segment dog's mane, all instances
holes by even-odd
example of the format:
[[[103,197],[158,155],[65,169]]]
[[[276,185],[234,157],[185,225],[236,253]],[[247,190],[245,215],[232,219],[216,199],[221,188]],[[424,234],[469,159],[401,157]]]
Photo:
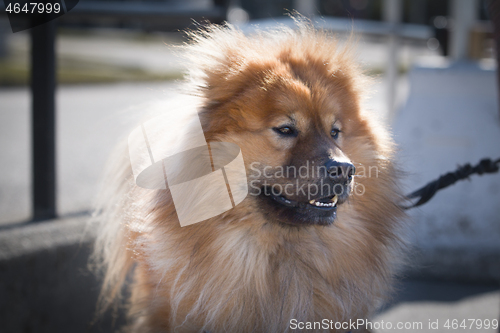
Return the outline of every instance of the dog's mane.
[[[364,90],[369,80],[362,72],[355,59],[355,53],[356,37],[352,32],[342,44],[330,31],[316,29],[312,23],[303,17],[293,17],[295,24],[295,28],[279,25],[266,31],[258,30],[249,36],[230,24],[202,26],[200,29],[187,32],[190,42],[184,47],[187,60],[189,61],[186,90],[196,95],[215,101],[223,100],[231,96],[245,84],[237,79],[242,73],[250,68],[255,72],[255,66],[266,64],[278,60],[289,65],[291,59],[307,60],[312,65],[318,65],[331,75],[348,75],[357,91]],[[233,84],[227,85],[227,80]],[[366,92],[358,95],[365,96]]]

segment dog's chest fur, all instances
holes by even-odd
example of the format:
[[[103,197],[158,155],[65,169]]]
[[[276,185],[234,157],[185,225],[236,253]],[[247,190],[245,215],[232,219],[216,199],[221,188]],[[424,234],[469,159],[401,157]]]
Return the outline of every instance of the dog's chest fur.
[[[248,227],[226,225],[210,235],[191,236],[189,240],[180,241],[169,236],[168,231],[145,236],[149,241],[137,268],[136,301],[140,299],[151,304],[147,312],[149,328],[153,322],[158,327],[177,327],[176,332],[198,332],[203,329],[212,332],[286,332],[290,325],[290,320],[307,321],[327,319],[337,321],[364,317],[371,311],[384,291],[388,272],[369,261],[376,259],[356,255],[367,250],[361,244],[339,240],[346,231],[338,227],[335,235],[326,228],[311,228],[306,231],[277,225],[261,225],[258,229],[248,222]]]

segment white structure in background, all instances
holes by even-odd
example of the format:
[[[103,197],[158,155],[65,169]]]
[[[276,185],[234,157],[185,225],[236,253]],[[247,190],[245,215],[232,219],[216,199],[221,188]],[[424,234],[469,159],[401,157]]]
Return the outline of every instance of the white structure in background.
[[[416,189],[465,163],[477,164],[484,157],[500,158],[500,122],[498,118],[496,75],[494,70],[482,68],[477,64],[452,63],[439,66],[415,67],[410,74],[410,93],[406,104],[394,123],[395,138],[400,147],[401,162],[408,175],[407,193]],[[471,175],[470,181],[461,181],[452,186],[437,193],[434,198],[424,205],[409,211],[412,218],[414,243],[420,252],[421,268],[433,274],[449,277],[453,275],[467,278],[491,280],[500,279],[500,174]]]
[[[497,87],[494,65],[485,66],[482,62],[467,61],[470,28],[477,17],[478,8],[474,0],[454,0],[452,4],[453,26],[451,41],[452,60],[418,66],[409,73],[410,93],[406,105],[398,115],[394,125],[396,140],[399,144],[403,165],[409,176],[407,190],[412,191],[435,179],[440,175],[456,169],[458,165],[478,163],[480,159],[489,157],[494,160],[500,158],[500,120],[498,116]],[[419,251],[416,261],[422,263],[416,269],[436,276],[491,281],[500,280],[500,174],[487,174],[482,176],[472,175],[469,181],[462,181],[437,193],[433,199],[420,208],[411,210],[414,243]]]

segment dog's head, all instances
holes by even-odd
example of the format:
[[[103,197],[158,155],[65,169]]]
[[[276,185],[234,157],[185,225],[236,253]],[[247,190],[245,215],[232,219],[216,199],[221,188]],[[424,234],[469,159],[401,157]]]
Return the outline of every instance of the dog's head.
[[[194,78],[199,80],[200,93],[208,101],[200,114],[207,140],[232,141],[241,147],[246,166],[250,196],[246,199],[259,202],[260,212],[270,221],[296,225],[313,224],[328,225],[334,223],[338,208],[350,200],[357,182],[357,170],[373,164],[380,154],[380,144],[360,106],[366,81],[357,66],[353,63],[351,53],[347,50],[340,51],[336,41],[326,33],[318,32],[306,25],[301,25],[299,33],[280,32],[281,39],[273,38],[271,33],[250,40],[238,32],[229,30],[211,31],[208,39],[199,38],[195,61],[200,64],[201,74],[193,74]]]

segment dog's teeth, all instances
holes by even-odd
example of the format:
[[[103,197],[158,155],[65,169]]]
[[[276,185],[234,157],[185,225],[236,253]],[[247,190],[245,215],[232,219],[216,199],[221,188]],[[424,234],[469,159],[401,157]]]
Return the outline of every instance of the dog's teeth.
[[[336,204],[338,200],[337,196],[334,196],[330,201],[329,203],[319,202],[321,201],[311,200],[310,199],[309,204],[319,207],[334,207]]]

